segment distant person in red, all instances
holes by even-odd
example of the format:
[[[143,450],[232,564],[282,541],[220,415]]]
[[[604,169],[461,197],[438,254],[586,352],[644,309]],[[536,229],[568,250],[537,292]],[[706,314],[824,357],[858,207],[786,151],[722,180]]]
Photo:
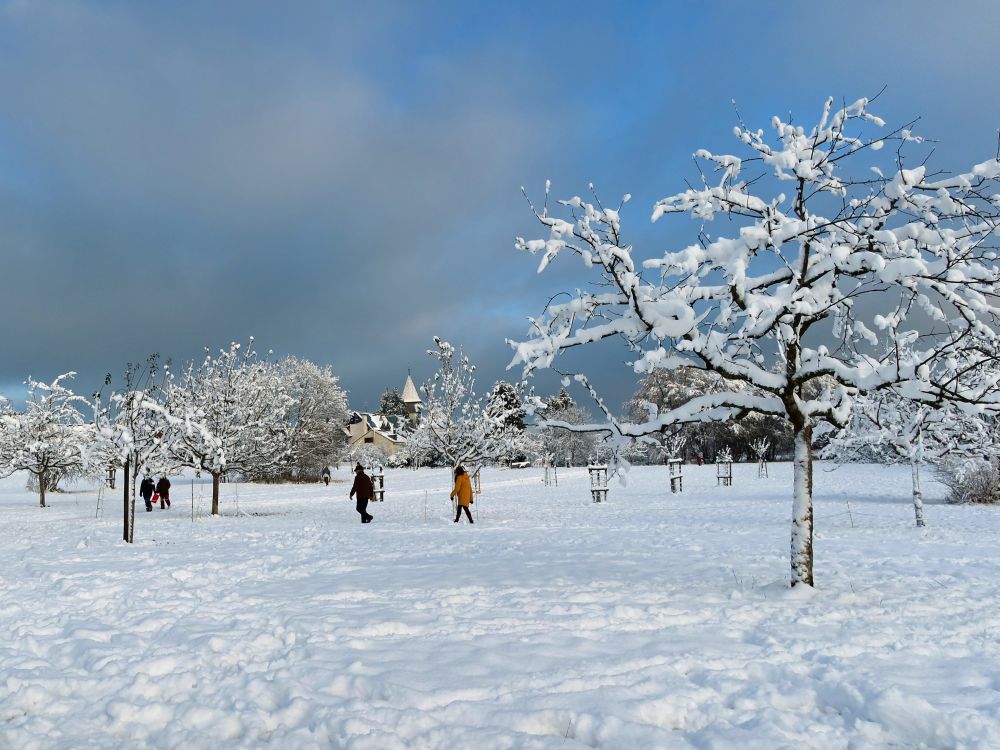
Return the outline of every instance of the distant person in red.
[[[171,484],[169,480],[163,475],[156,483],[155,490],[159,497],[161,509],[165,509],[170,507],[169,491]]]
[[[700,453],[696,455],[696,462],[699,467],[703,464],[703,457]]]
[[[364,471],[364,469],[359,462],[355,469],[355,477],[353,485],[349,495],[350,498],[357,496],[356,509],[361,516],[361,523],[370,523],[374,517],[367,512],[367,508],[368,502],[372,499],[374,492],[373,484],[370,478]]]

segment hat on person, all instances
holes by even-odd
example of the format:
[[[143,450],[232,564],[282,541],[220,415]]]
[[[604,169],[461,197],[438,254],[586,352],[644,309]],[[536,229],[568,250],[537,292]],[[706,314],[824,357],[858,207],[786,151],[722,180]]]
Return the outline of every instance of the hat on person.
[[[364,467],[359,463],[358,463],[355,468],[355,472],[362,472],[364,471]]]

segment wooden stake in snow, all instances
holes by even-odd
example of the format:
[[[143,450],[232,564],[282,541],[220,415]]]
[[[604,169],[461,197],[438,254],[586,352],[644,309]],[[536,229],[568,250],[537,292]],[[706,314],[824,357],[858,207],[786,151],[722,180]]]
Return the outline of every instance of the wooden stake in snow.
[[[670,489],[673,494],[681,493],[683,489],[682,484],[682,459],[678,458],[669,458],[668,463],[670,482]]]
[[[594,503],[606,502],[608,490],[608,467],[605,465],[588,465],[588,471],[590,476],[592,499]]]
[[[371,466],[369,470],[373,486],[373,500],[377,502],[384,502],[384,469],[380,466]]]

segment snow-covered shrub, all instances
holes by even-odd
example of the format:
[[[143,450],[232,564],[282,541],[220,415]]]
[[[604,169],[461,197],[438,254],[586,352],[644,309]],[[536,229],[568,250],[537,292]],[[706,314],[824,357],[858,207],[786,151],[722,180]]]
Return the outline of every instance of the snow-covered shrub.
[[[388,463],[388,457],[383,449],[372,444],[366,444],[362,443],[350,452],[350,460],[354,463],[358,463],[365,467],[386,466]]]
[[[937,468],[937,478],[949,489],[948,502],[958,504],[1000,504],[1000,468],[995,461],[979,459],[971,461],[951,461],[940,464]]]

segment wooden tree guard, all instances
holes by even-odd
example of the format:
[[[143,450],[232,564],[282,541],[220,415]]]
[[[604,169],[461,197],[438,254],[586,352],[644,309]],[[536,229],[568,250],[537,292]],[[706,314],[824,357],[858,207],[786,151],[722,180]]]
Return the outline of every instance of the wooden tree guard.
[[[377,502],[384,502],[384,475],[382,467],[373,467],[369,469],[373,487],[373,499]]]
[[[730,486],[732,485],[732,461],[717,461],[717,485]]]
[[[606,465],[588,465],[588,471],[590,476],[592,499],[595,504],[607,501],[608,485],[608,469]]]
[[[669,458],[668,462],[670,482],[670,488],[672,493],[682,493],[682,458]]]
[[[761,458],[758,465],[758,478],[768,478],[768,467],[766,459]]]
[[[107,471],[107,475],[106,482],[107,486],[111,489],[115,489],[116,479],[116,469],[114,466],[110,466]]]
[[[550,465],[547,461],[544,466],[544,471],[543,484],[546,486],[558,486],[557,468],[554,463]]]
[[[476,470],[472,477],[472,487],[475,494],[478,495],[482,493],[481,484],[481,468]]]

